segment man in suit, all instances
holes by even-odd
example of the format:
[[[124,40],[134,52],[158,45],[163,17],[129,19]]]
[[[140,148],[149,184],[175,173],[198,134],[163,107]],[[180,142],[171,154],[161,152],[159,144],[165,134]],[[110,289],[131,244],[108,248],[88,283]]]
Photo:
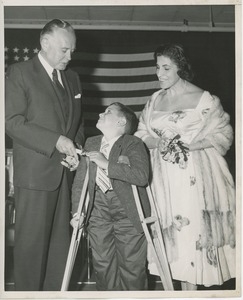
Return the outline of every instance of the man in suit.
[[[60,290],[70,242],[70,194],[73,177],[71,172],[60,163],[67,156],[73,157],[77,166],[78,162],[74,141],[82,145],[84,139],[81,118],[81,88],[78,75],[72,71],[66,68],[76,45],[76,39],[74,30],[68,22],[55,19],[45,25],[40,35],[41,50],[33,59],[11,65],[6,74],[6,132],[13,140],[14,179],[16,212],[14,256],[14,267],[15,291]]]
[[[87,139],[84,148],[89,158],[89,179],[88,190],[90,198],[86,220],[92,250],[93,266],[95,272],[97,290],[142,290],[147,288],[146,264],[147,250],[147,244],[135,203],[131,185],[137,185],[143,209],[146,217],[150,215],[150,206],[145,187],[149,179],[149,161],[148,154],[142,141],[133,135],[137,127],[137,119],[135,113],[120,103],[113,103],[101,114],[96,127],[104,134]],[[86,159],[82,157],[75,176],[72,191],[72,206],[73,218],[71,222],[73,226],[79,221],[77,210],[87,168]]]

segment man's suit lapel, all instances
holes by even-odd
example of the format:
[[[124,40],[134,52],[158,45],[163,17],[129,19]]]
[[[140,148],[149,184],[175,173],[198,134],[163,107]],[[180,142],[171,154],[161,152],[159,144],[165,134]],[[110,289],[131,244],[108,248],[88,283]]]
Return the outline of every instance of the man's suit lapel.
[[[44,68],[40,62],[38,58],[38,56],[37,56],[33,58],[33,61],[34,67],[39,76],[38,76],[42,86],[44,86],[47,91],[48,95],[50,95],[50,102],[51,100],[54,104],[54,107],[60,120],[61,125],[64,132],[65,132],[65,121],[62,109],[57,95],[55,91],[51,80],[49,76]]]

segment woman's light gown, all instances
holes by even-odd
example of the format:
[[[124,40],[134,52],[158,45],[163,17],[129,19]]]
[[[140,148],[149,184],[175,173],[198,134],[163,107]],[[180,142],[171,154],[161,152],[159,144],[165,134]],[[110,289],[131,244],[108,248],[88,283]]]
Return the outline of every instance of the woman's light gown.
[[[235,249],[234,240],[217,244],[213,242],[203,242],[204,237],[202,219],[210,215],[210,223],[214,228],[213,219],[226,215],[229,209],[229,202],[234,203],[234,183],[224,158],[213,148],[201,150],[207,162],[206,168],[192,152],[189,153],[188,160],[185,165],[181,167],[176,163],[165,161],[157,148],[150,149],[152,169],[152,179],[151,186],[160,218],[169,262],[173,279],[189,282],[193,284],[218,285],[235,276]],[[151,110],[148,122],[151,130],[163,137],[172,138],[179,133],[183,142],[189,144],[194,140],[202,126],[202,122],[212,106],[212,97],[208,92],[204,92],[197,106],[193,109],[186,109],[179,111],[161,111]],[[206,196],[208,202],[207,207],[202,207],[202,195],[206,185],[207,190],[213,189],[213,192]],[[152,259],[149,254],[149,268],[151,274],[158,274]],[[216,191],[218,200],[209,199]],[[212,184],[205,183],[206,176],[208,182],[212,182]],[[216,227],[222,221],[216,222]],[[218,203],[216,209],[214,201]],[[212,210],[209,205],[214,206]]]

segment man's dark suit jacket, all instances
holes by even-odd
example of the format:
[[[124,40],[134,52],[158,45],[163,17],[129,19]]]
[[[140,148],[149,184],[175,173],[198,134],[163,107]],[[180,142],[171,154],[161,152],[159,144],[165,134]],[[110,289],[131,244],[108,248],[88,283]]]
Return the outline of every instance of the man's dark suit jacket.
[[[109,156],[108,175],[111,181],[112,187],[120,200],[129,218],[139,232],[143,231],[137,210],[135,201],[132,190],[131,184],[138,186],[139,195],[145,216],[150,216],[150,206],[148,197],[145,188],[148,183],[149,177],[149,157],[143,142],[137,137],[129,135],[124,135],[116,141],[112,148]],[[82,157],[76,173],[72,189],[72,211],[73,213],[77,212],[79,202],[87,167],[87,160],[83,157]],[[90,201],[86,218],[86,223],[88,221],[95,198],[95,190],[97,166],[95,163],[89,161],[89,179],[88,188],[90,199]],[[101,143],[102,135],[88,138],[85,144],[85,149],[87,152],[92,151],[99,151]],[[130,166],[127,164],[117,162],[121,156],[127,156],[130,162]]]
[[[34,58],[28,61],[11,65],[6,75],[6,133],[13,139],[14,159],[14,185],[22,188],[49,191],[55,190],[59,185],[61,180],[64,167],[60,164],[63,156],[56,150],[55,146],[60,135],[63,135],[82,144],[83,140],[83,135],[82,126],[80,126],[81,118],[81,88],[78,75],[71,70],[61,71],[62,80],[68,95],[69,107],[69,117],[66,123],[64,119],[59,100],[53,87],[52,81],[39,60],[37,55]]]

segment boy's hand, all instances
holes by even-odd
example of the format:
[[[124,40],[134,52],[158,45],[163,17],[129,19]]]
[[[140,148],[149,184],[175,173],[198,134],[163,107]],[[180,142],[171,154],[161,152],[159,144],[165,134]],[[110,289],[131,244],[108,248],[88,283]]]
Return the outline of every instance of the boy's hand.
[[[98,166],[103,169],[107,170],[108,168],[108,160],[106,158],[101,152],[97,151],[92,151],[90,152],[89,153],[89,157],[90,161],[91,161],[97,164],[97,166]]]
[[[75,213],[73,217],[70,222],[70,223],[73,228],[76,228],[78,225],[79,230],[82,226],[84,221],[84,217],[82,214],[81,216],[76,213],[76,215]]]
[[[76,160],[75,157],[73,157],[68,155],[63,159],[64,160],[60,163],[64,166],[70,169],[70,171],[75,171],[77,168],[79,164],[79,160]]]

